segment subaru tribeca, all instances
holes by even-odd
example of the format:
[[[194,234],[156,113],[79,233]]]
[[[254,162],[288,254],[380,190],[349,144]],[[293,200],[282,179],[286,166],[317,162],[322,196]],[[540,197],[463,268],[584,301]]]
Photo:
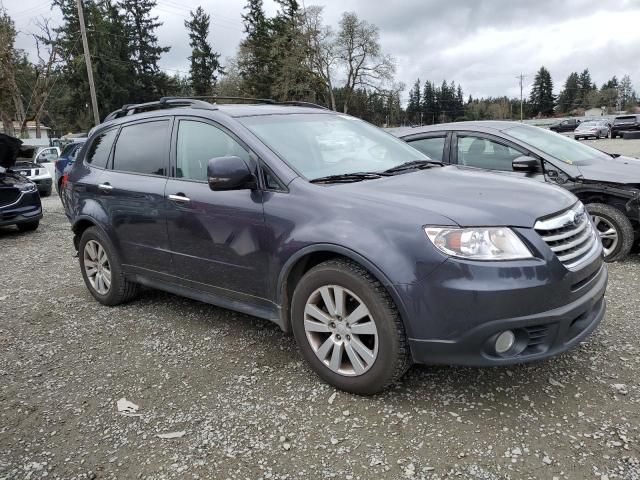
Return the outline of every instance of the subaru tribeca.
[[[441,165],[392,136],[356,118],[306,104],[217,105],[198,100],[174,99],[123,107],[92,131],[69,175],[64,204],[71,223],[83,278],[91,294],[104,305],[116,305],[132,299],[142,284],[273,321],[285,331],[292,331],[304,358],[321,378],[337,387],[358,394],[374,394],[401,377],[412,362],[482,366],[504,365],[547,358],[575,346],[591,333],[604,317],[607,271],[602,259],[602,248],[585,209],[574,195],[559,187]]]

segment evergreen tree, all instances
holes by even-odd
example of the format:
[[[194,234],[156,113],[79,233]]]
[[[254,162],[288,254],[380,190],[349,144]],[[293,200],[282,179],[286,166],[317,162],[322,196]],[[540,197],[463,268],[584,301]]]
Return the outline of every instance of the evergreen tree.
[[[534,82],[530,96],[530,100],[536,114],[547,116],[552,115],[554,110],[555,98],[553,94],[553,84],[551,76],[548,70],[543,65],[535,76]]]
[[[585,69],[579,76],[579,93],[577,97],[579,106],[586,109],[592,107],[589,103],[588,99],[591,92],[594,88],[589,70]]]
[[[163,47],[159,45],[156,30],[163,23],[158,21],[158,17],[151,16],[151,11],[156,5],[156,0],[122,0],[120,5],[125,15],[125,31],[129,40],[130,52],[135,72],[134,92],[138,102],[155,100],[159,93],[161,76],[158,63],[162,54],[169,51],[171,47]]]
[[[422,101],[423,123],[432,124],[436,122],[437,116],[437,107],[436,102],[435,89],[433,83],[429,81],[425,81],[423,89]]]
[[[273,79],[271,68],[271,50],[272,40],[270,32],[270,23],[265,15],[262,0],[248,0],[244,10],[248,12],[242,15],[246,37],[240,44],[238,63],[239,74],[243,81],[243,89],[249,95],[260,98],[270,98]]]
[[[576,101],[580,92],[579,76],[576,72],[572,72],[567,78],[565,82],[564,87],[558,98],[559,107],[561,112],[566,113],[570,112],[577,106]]]
[[[208,40],[210,24],[210,15],[206,14],[202,8],[198,7],[195,12],[191,11],[190,14],[191,18],[183,23],[188,31],[192,52],[189,58],[190,62],[190,76],[191,86],[194,95],[212,95],[217,82],[217,75],[224,72],[218,61],[220,54],[214,51]]]
[[[408,102],[406,110],[408,121],[411,123],[417,123],[420,121],[421,101],[421,94],[420,81],[421,80],[417,79],[413,87],[409,92],[408,97]]]

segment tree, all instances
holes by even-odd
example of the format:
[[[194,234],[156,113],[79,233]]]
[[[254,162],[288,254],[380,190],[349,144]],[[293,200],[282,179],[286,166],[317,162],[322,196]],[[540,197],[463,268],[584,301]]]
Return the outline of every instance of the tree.
[[[579,76],[578,82],[579,86],[579,92],[577,97],[578,101],[578,106],[586,109],[591,107],[594,105],[590,105],[588,99],[590,92],[595,89],[595,87],[592,81],[590,73],[588,69],[585,69]]]
[[[629,75],[624,75],[620,81],[619,90],[619,102],[621,106],[621,110],[626,110],[630,108],[635,105],[635,96],[635,92],[633,89],[632,83]]]
[[[543,65],[536,74],[530,96],[530,100],[536,114],[547,116],[552,115],[554,110],[555,98],[553,94],[553,84],[551,76],[548,70]]]
[[[161,54],[169,51],[171,47],[163,47],[158,44],[158,39],[155,30],[162,25],[157,16],[152,16],[151,12],[156,6],[156,0],[123,0],[120,5],[123,10],[125,19],[125,30],[130,48],[131,58],[135,72],[135,89],[138,102],[155,100],[159,89],[160,71],[158,64]]]
[[[422,98],[422,104],[423,122],[427,124],[434,124],[437,117],[437,106],[436,102],[435,89],[432,82],[427,80],[424,84]]]
[[[380,89],[391,80],[395,71],[395,66],[393,58],[382,53],[379,41],[379,32],[376,26],[358,18],[355,12],[345,12],[342,17],[337,39],[338,58],[343,62],[346,73],[346,78],[343,89],[345,97],[343,111],[347,113],[354,90],[358,87],[370,88],[375,91]]]
[[[0,121],[2,122],[4,131],[8,134],[16,134],[13,130],[13,118],[23,121],[25,117],[25,110],[16,79],[16,68],[19,61],[19,57],[24,55],[14,49],[16,33],[14,22],[9,16],[4,8],[0,4],[0,91],[4,93],[0,97]]]
[[[565,82],[564,87],[558,98],[558,103],[560,111],[564,113],[570,112],[577,107],[576,101],[577,101],[580,91],[580,83],[578,74],[576,72],[572,72],[567,78]]]
[[[238,55],[238,69],[243,82],[243,89],[249,95],[260,98],[270,98],[273,79],[271,68],[271,47],[272,41],[269,22],[265,15],[262,0],[248,0],[244,10],[248,12],[242,15],[246,37],[241,43]]]
[[[315,6],[310,6],[305,9],[303,17],[303,34],[306,41],[308,70],[314,74],[325,89],[328,100],[328,105],[332,110],[336,111],[336,101],[334,93],[333,82],[334,70],[338,59],[336,51],[336,46],[333,30],[329,27],[322,24],[322,15],[323,7]]]
[[[408,95],[409,97],[407,106],[406,111],[409,122],[413,123],[417,123],[420,121],[421,105],[421,92],[420,81],[421,80],[417,79],[412,89],[410,90]]]
[[[218,61],[220,54],[214,51],[208,40],[210,24],[210,16],[199,6],[195,12],[191,11],[189,20],[185,20],[184,24],[188,31],[192,52],[189,58],[190,62],[190,77],[191,87],[194,95],[212,95],[217,82],[218,74],[224,72]]]

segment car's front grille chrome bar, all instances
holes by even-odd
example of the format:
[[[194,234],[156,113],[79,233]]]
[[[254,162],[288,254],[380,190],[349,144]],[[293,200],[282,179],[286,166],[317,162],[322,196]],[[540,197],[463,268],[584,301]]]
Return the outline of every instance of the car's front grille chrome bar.
[[[582,261],[590,257],[592,252],[598,248],[598,238],[591,223],[589,216],[583,205],[579,204],[559,215],[536,222],[534,228],[562,263],[568,268],[573,269],[579,266]]]

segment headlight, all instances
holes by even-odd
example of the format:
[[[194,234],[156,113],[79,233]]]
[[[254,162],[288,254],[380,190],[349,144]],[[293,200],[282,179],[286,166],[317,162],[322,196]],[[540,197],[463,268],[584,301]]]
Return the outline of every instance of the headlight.
[[[33,192],[37,190],[37,187],[35,183],[27,183],[29,184],[24,184],[20,190],[25,193],[28,193]]]
[[[510,260],[532,258],[532,254],[522,241],[510,228],[505,227],[483,228],[485,227],[467,228],[435,227],[426,226],[425,231],[427,236],[436,248],[447,255],[472,260]]]

